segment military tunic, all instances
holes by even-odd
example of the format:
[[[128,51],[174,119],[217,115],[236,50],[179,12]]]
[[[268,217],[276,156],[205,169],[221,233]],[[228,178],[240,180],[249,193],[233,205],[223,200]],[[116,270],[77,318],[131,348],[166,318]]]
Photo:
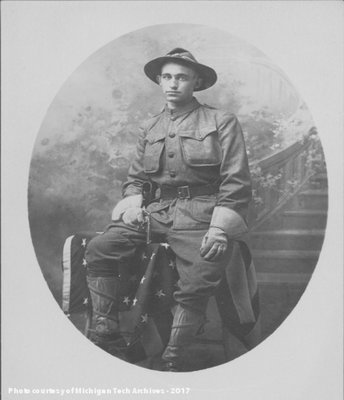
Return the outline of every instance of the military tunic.
[[[251,183],[244,141],[240,125],[235,115],[202,105],[194,97],[192,102],[187,105],[182,111],[174,112],[166,107],[161,113],[147,121],[142,127],[138,142],[136,157],[130,168],[127,182],[123,185],[123,197],[141,193],[142,181],[151,180],[160,186],[164,185],[179,186],[195,186],[211,184],[218,184],[219,190],[211,207],[220,206],[237,211],[242,217],[246,216],[248,204],[251,199]],[[195,226],[191,221],[183,221],[184,213],[181,209],[180,218],[174,221],[174,228],[189,228]],[[208,214],[207,222],[211,222]],[[211,202],[210,197],[207,202]]]

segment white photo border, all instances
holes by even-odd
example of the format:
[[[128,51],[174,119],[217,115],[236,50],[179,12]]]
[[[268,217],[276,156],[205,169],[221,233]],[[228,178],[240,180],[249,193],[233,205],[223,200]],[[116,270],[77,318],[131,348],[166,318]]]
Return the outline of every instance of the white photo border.
[[[338,1],[296,2],[271,1],[219,2],[215,1],[127,2],[96,1],[32,2],[2,2],[2,298],[2,394],[4,399],[22,398],[9,392],[9,388],[166,388],[191,388],[188,399],[206,399],[212,396],[221,399],[249,400],[253,399],[276,400],[313,399],[341,400],[343,316],[342,308],[343,274],[343,121],[343,3]],[[326,237],[316,271],[299,303],[278,330],[252,351],[225,365],[194,373],[169,374],[142,369],[120,361],[99,350],[78,332],[59,309],[45,282],[34,253],[30,235],[27,211],[28,170],[35,139],[48,107],[65,80],[89,55],[119,36],[150,25],[175,22],[202,24],[229,32],[257,47],[287,74],[309,107],[318,129],[326,157],[329,179],[329,210]],[[137,398],[135,394],[98,397]],[[30,393],[24,399],[38,399],[39,395]],[[78,395],[78,399],[94,398],[86,393]],[[58,398],[63,396],[51,395],[47,398]]]

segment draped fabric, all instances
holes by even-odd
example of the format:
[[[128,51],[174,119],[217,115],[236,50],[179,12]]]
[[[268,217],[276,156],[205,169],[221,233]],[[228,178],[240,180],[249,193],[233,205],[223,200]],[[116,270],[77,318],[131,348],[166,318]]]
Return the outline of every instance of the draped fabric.
[[[117,271],[121,281],[119,297],[119,306],[120,330],[125,343],[125,354],[132,363],[160,353],[168,342],[173,316],[171,310],[174,304],[173,295],[178,277],[173,253],[167,243],[155,243],[147,246],[145,250],[140,256],[137,264],[129,269]],[[259,314],[259,299],[254,267],[247,245],[243,242],[234,242],[232,255],[227,267],[225,275],[215,295],[220,316],[224,326],[244,343],[249,348],[255,346],[256,336],[251,334],[257,330]],[[69,316],[75,313],[86,312],[91,321],[92,311],[91,299],[86,280],[87,266],[84,255],[87,244],[97,233],[87,232],[80,232],[66,239],[63,252],[63,288],[62,309]]]

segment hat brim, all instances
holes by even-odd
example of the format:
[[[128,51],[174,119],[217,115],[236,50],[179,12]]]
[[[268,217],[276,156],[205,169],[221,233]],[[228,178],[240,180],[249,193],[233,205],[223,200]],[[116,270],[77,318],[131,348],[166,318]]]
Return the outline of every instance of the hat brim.
[[[197,71],[199,75],[202,80],[202,84],[197,88],[195,88],[195,91],[199,91],[207,89],[214,85],[217,80],[217,76],[216,72],[212,68],[202,64],[186,60],[179,57],[165,56],[154,59],[147,63],[144,67],[144,71],[148,78],[158,85],[157,76],[161,74],[161,69],[163,65],[169,62],[175,62],[179,64],[187,66]]]

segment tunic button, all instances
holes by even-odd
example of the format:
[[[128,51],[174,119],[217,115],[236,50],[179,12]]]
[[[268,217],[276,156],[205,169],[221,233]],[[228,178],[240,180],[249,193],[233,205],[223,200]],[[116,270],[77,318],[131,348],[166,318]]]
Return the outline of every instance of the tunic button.
[[[172,178],[176,177],[176,173],[173,171],[170,172],[170,177],[172,177]]]
[[[168,157],[171,158],[175,157],[174,156],[174,154],[175,153],[172,152],[168,153]]]
[[[173,132],[171,132],[169,135],[170,138],[173,138],[177,135]]]
[[[171,120],[174,121],[176,120],[176,117],[171,117]]]

